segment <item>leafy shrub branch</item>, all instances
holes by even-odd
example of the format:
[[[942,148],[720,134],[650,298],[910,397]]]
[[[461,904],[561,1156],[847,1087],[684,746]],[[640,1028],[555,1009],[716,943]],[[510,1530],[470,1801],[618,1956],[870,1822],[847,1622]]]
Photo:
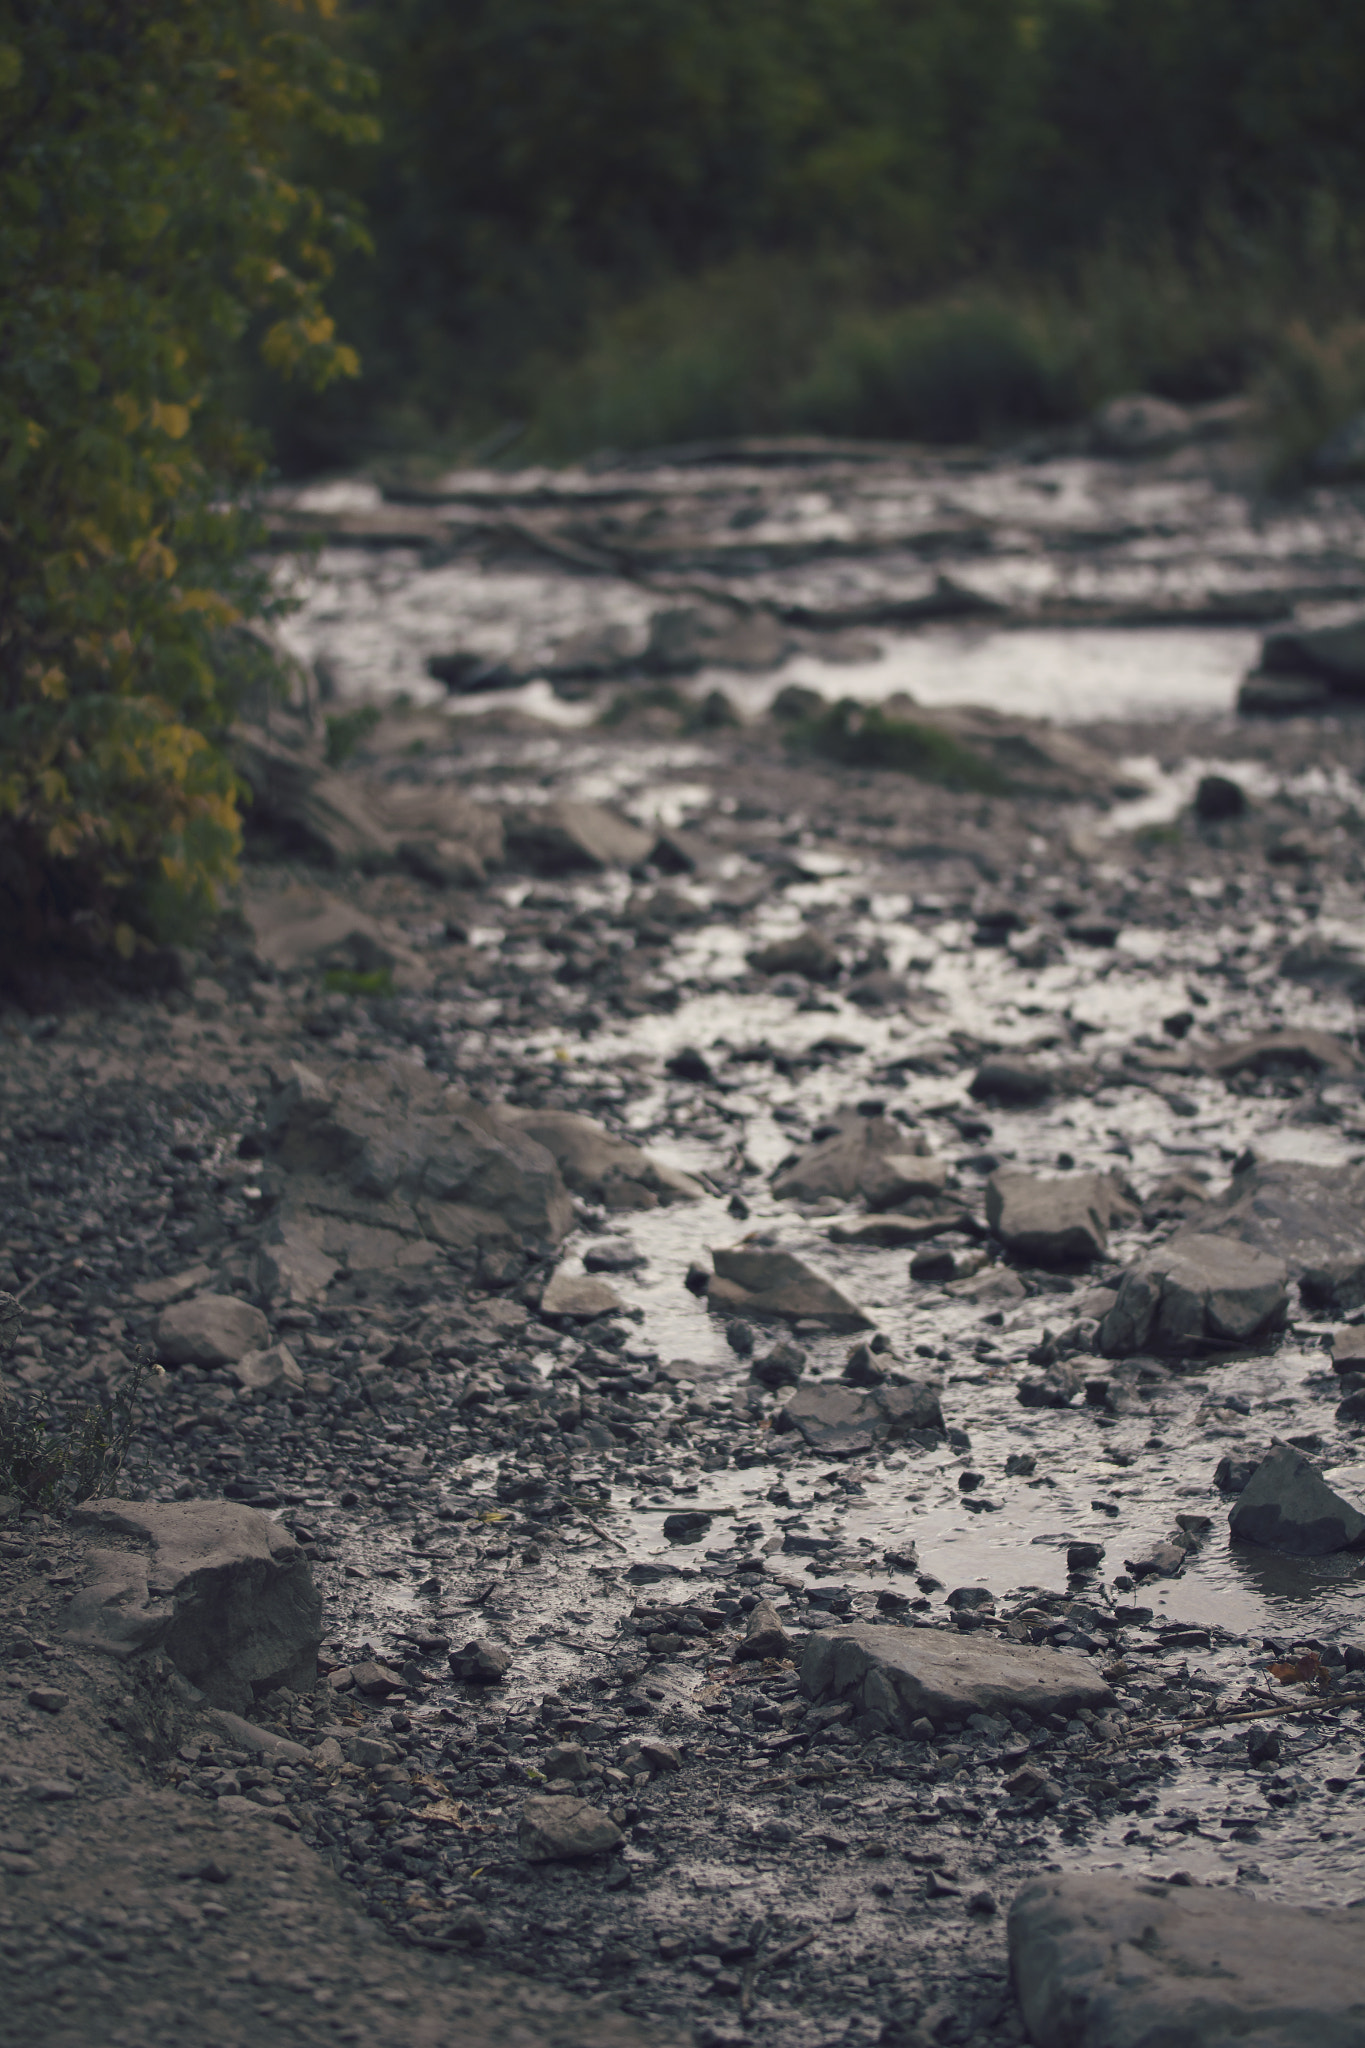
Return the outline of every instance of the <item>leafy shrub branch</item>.
[[[285,175],[301,128],[351,143],[373,132],[358,106],[368,75],[335,55],[318,31],[331,0],[0,0],[0,935],[31,941],[74,930],[130,955],[141,933],[170,936],[202,912],[232,868],[239,841],[236,783],[217,742],[240,692],[269,659],[244,624],[269,614],[268,587],[248,554],[256,531],[245,498],[262,471],[263,447],[233,406],[234,353],[248,337],[275,371],[317,388],[357,370],[322,301],[338,253],[364,240],[353,210]]]

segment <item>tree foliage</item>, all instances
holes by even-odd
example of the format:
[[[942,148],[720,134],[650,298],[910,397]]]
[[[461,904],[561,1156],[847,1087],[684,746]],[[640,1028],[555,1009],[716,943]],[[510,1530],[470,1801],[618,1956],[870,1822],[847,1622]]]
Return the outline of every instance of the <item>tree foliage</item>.
[[[366,360],[362,382],[315,407],[274,412],[283,447],[300,459],[427,436],[431,426],[523,409],[545,371],[580,346],[604,311],[719,266],[742,278],[746,260],[842,261],[880,303],[903,303],[986,276],[1072,272],[1104,248],[1192,250],[1215,226],[1223,249],[1330,239],[1365,201],[1365,11],[1356,0],[743,0],[351,0],[339,34],[379,77],[383,142],[342,171],[369,208],[379,248],[374,268],[343,265],[336,301]]]
[[[302,127],[342,144],[368,129],[352,103],[365,79],[315,34],[318,0],[0,0],[0,929],[32,939],[74,922],[128,954],[142,931],[174,931],[230,873],[239,840],[235,779],[217,744],[239,688],[265,657],[244,627],[268,607],[264,581],[248,560],[253,527],[243,496],[262,469],[263,446],[232,406],[232,365],[248,337],[273,370],[316,387],[357,369],[322,302],[337,253],[360,238],[353,209],[288,175]]]

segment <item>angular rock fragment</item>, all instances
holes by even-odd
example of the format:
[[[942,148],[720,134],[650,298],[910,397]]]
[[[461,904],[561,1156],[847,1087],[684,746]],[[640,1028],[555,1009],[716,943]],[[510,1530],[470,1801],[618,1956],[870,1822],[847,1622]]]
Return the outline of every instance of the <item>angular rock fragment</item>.
[[[250,1272],[257,1292],[273,1303],[299,1307],[320,1300],[340,1269],[339,1262],[323,1251],[314,1234],[300,1221],[276,1221],[256,1251]]]
[[[790,938],[776,941],[750,955],[749,964],[766,975],[797,974],[817,983],[831,983],[838,979],[842,966],[838,951],[823,934],[809,928]]]
[[[421,994],[431,986],[430,964],[395,938],[393,931],[335,892],[307,883],[290,883],[282,889],[256,879],[243,890],[243,909],[258,961],[282,975],[305,973],[321,975],[334,969],[351,976],[374,977],[371,987]]]
[[[264,1513],[235,1503],[206,1501],[164,1504],[111,1501],[89,1502],[75,1511],[75,1525],[105,1546],[87,1552],[83,1585],[66,1608],[61,1626],[74,1640],[122,1659],[155,1647],[216,1706],[236,1712],[279,1685],[309,1692],[315,1684],[322,1604],[306,1559],[291,1533]]]
[[[1001,1170],[992,1175],[986,1186],[986,1216],[991,1228],[1006,1248],[1041,1265],[1084,1265],[1107,1253],[1109,1222],[1127,1207],[1111,1175],[1079,1174],[1059,1178],[1041,1176],[1017,1170]]]
[[[916,1194],[937,1195],[945,1183],[946,1165],[930,1156],[923,1136],[882,1115],[866,1116],[854,1111],[837,1117],[838,1131],[817,1141],[774,1175],[773,1188],[778,1198],[810,1201],[828,1197],[849,1199],[862,1195],[873,1209],[885,1209]]]
[[[971,1082],[969,1092],[976,1100],[1009,1108],[1035,1107],[1048,1100],[1055,1090],[1056,1076],[1021,1059],[991,1058],[983,1062]]]
[[[253,1391],[271,1391],[282,1388],[301,1392],[304,1386],[304,1374],[286,1345],[281,1343],[259,1350],[248,1352],[228,1368],[239,1387]]]
[[[790,1658],[794,1646],[776,1610],[769,1602],[760,1600],[749,1615],[745,1635],[734,1654],[734,1662]]]
[[[459,1649],[452,1649],[448,1654],[448,1661],[453,1676],[462,1681],[483,1684],[499,1683],[513,1663],[512,1655],[507,1649],[481,1637],[472,1640]]]
[[[1348,1076],[1360,1071],[1359,1059],[1341,1039],[1314,1029],[1274,1030],[1213,1052],[1205,1057],[1209,1072],[1224,1079],[1247,1073],[1256,1075],[1306,1073]]]
[[[551,802],[507,811],[503,819],[507,856],[521,865],[546,876],[577,872],[598,872],[614,867],[632,868],[648,857],[653,843],[650,835],[604,807],[584,802]]]
[[[851,1331],[872,1327],[872,1320],[835,1286],[794,1254],[781,1249],[744,1245],[716,1248],[713,1253],[714,1274],[707,1289],[707,1305],[717,1313],[757,1320],[818,1320],[834,1331]]]
[[[1148,1255],[1123,1275],[1114,1307],[1102,1318],[1097,1341],[1104,1356],[1124,1358],[1149,1349],[1187,1356],[1209,1347],[1251,1342],[1281,1327],[1288,1309],[1287,1270],[1284,1261],[1232,1238],[1186,1231]]]
[[[570,1861],[610,1851],[622,1840],[621,1831],[607,1814],[575,1796],[532,1796],[525,1801],[518,1823],[518,1846],[528,1862]]]
[[[1276,1443],[1254,1472],[1228,1515],[1232,1537],[1295,1556],[1321,1556],[1344,1549],[1365,1547],[1365,1516],[1337,1493],[1301,1453],[1288,1444]]]
[[[1189,1229],[1241,1242],[1285,1263],[1290,1278],[1298,1281],[1303,1302],[1311,1309],[1342,1316],[1365,1303],[1365,1165],[1321,1166],[1305,1161],[1255,1161],[1234,1176],[1227,1190],[1190,1219]]]
[[[1260,671],[1265,674],[1309,677],[1324,680],[1334,693],[1357,698],[1365,692],[1365,620],[1357,619],[1341,625],[1315,629],[1293,628],[1276,631],[1265,638],[1261,650]]]
[[[915,1721],[924,1718],[938,1726],[977,1714],[1007,1714],[1016,1709],[1035,1716],[1113,1705],[1114,1694],[1089,1661],[1078,1654],[999,1641],[988,1634],[857,1624],[836,1631],[818,1632],[808,1638],[799,1668],[802,1696],[815,1702],[850,1700],[860,1712],[860,1726],[887,1729],[908,1737]]]
[[[1010,1972],[1030,2040],[1040,2048],[1195,2048],[1311,2048],[1356,2048],[1365,2021],[1361,1983],[1359,1913],[1348,1908],[1296,1907],[1249,1896],[1240,1888],[1130,1881],[1088,1871],[1037,1878],[1016,1895],[1008,1921]]]
[[[649,1209],[699,1197],[705,1192],[700,1183],[692,1177],[657,1160],[625,1140],[612,1135],[590,1119],[569,1111],[504,1107],[497,1112],[498,1121],[521,1132],[553,1156],[570,1191],[615,1212]]]
[[[846,1455],[869,1449],[875,1444],[921,1431],[943,1434],[943,1420],[937,1384],[925,1381],[861,1390],[839,1384],[803,1384],[788,1398],[781,1412],[782,1427],[797,1429],[811,1449],[827,1455]]]
[[[269,1338],[269,1325],[264,1315],[250,1304],[226,1295],[204,1294],[166,1308],[157,1321],[155,1339],[158,1353],[167,1364],[218,1367],[235,1364],[250,1351],[263,1349]]]
[[[573,1275],[560,1269],[553,1274],[542,1295],[539,1314],[546,1320],[586,1321],[619,1311],[623,1305],[619,1296],[607,1282],[590,1274]]]

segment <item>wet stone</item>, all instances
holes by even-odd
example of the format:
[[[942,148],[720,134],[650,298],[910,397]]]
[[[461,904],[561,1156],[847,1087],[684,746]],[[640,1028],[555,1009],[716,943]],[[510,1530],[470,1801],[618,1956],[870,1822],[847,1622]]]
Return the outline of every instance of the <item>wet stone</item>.
[[[1008,1922],[1010,1967],[1025,2024],[1037,2048],[1146,2048],[1157,2040],[1177,2048],[1235,2041],[1254,2048],[1350,2048],[1360,2039],[1362,2013],[1358,1914],[1346,1909],[1296,1907],[1254,1898],[1239,1890],[1133,1882],[1088,1872],[1044,1877],[1026,1886],[1013,1901]]]
[[[986,1216],[991,1228],[1006,1248],[1045,1266],[1089,1264],[1107,1252],[1107,1230],[1112,1213],[1123,1204],[1110,1177],[1088,1173],[1056,1179],[1020,1171],[1001,1171],[991,1176],[986,1189]]]
[[[263,1350],[269,1338],[269,1325],[264,1315],[251,1304],[225,1295],[202,1294],[186,1302],[174,1304],[163,1311],[156,1325],[156,1343],[159,1354],[168,1364],[192,1364],[211,1367],[234,1365],[250,1352]]]
[[[1307,1307],[1339,1316],[1365,1304],[1365,1166],[1325,1167],[1301,1161],[1255,1161],[1234,1176],[1226,1192],[1190,1220],[1195,1231],[1238,1241],[1285,1263],[1290,1278],[1297,1280]]]
[[[1365,1548],[1365,1515],[1337,1494],[1302,1454],[1286,1443],[1275,1444],[1244,1487],[1228,1518],[1235,1539],[1298,1556],[1318,1556],[1349,1548]]]
[[[813,1634],[807,1641],[800,1667],[801,1695],[814,1702],[852,1701],[870,1723],[910,1737],[916,1721],[926,1719],[936,1727],[975,1714],[1073,1714],[1078,1707],[1112,1706],[1113,1691],[1087,1659],[1065,1651],[1021,1646],[982,1634],[855,1624],[841,1630]]]
[[[1049,1072],[1022,1061],[988,1058],[978,1069],[970,1085],[970,1092],[975,1100],[1008,1108],[1029,1108],[1039,1106],[1051,1097],[1055,1089],[1055,1077]]]
[[[528,1862],[574,1861],[612,1850],[622,1839],[621,1831],[608,1815],[576,1796],[534,1796],[525,1801],[518,1823],[518,1846]]]
[[[1114,1307],[1104,1316],[1099,1329],[1099,1347],[1106,1356],[1123,1357],[1151,1350],[1187,1355],[1212,1346],[1249,1342],[1282,1326],[1288,1309],[1288,1269],[1281,1258],[1231,1237],[1185,1231],[1157,1251],[1147,1255],[1123,1275]]]
[[[871,1319],[833,1283],[817,1273],[797,1255],[781,1249],[742,1245],[716,1248],[713,1253],[714,1275],[707,1289],[708,1306],[717,1313],[757,1320],[817,1321],[832,1330],[853,1331],[871,1326]]]

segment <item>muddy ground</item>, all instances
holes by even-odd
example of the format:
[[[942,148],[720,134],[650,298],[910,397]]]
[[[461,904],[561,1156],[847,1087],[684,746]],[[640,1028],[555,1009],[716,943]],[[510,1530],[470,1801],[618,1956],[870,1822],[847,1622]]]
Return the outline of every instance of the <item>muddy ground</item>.
[[[1,1282],[26,1309],[6,1381],[12,1399],[97,1400],[156,1339],[163,1304],[203,1290],[254,1300],[299,1365],[292,1384],[252,1393],[227,1369],[187,1365],[148,1382],[123,1490],[149,1500],[238,1499],[289,1525],[326,1599],[318,1687],[259,1699],[253,1717],[310,1753],[274,1764],[206,1729],[169,1674],[72,1654],[61,1633],[86,1539],[16,1504],[4,1531],[2,2039],[40,2041],[501,2039],[1012,2043],[1024,2038],[1004,1957],[1004,1909],[1030,1874],[1088,1867],[1341,1905],[1365,1893],[1357,1554],[1293,1560],[1231,1544],[1215,1467],[1293,1441],[1352,1499],[1365,1494],[1358,1424],[1338,1421],[1325,1318],[1297,1303],[1282,1334],[1117,1378],[1093,1352],[1102,1291],[1253,1156],[1339,1165],[1365,1157],[1356,1033],[1365,730],[1349,716],[1237,724],[1230,714],[1070,727],[1135,793],[979,794],[793,755],[775,722],[698,730],[656,705],[608,730],[393,710],[352,764],[358,782],[435,786],[506,822],[556,801],[609,802],[642,827],[643,851],[578,867],[516,827],[484,878],[330,868],[259,832],[240,907],[196,955],[160,959],[161,988],[22,962],[0,1020]],[[695,1199],[612,1209],[580,1194],[567,1238],[345,1257],[312,1300],[271,1295],[256,1256],[282,1198],[267,1118],[295,1061],[327,1081],[392,1062],[425,1068],[484,1101],[581,1112],[700,1183]],[[733,1661],[754,1604],[774,1605],[793,1647],[832,1618],[985,1628],[1093,1657],[1117,1699],[1108,1715],[967,1724],[907,1742],[802,1701],[793,1660]],[[781,1425],[782,1394],[751,1369],[785,1336],[814,1384],[840,1379],[853,1338],[810,1323],[739,1330],[687,1284],[713,1247],[772,1230],[855,1301],[895,1367],[939,1380],[945,1433],[831,1455]],[[842,1111],[893,1115],[943,1161],[957,1224],[924,1240],[947,1258],[911,1277],[914,1245],[859,1242],[860,1202],[778,1198],[772,1176]],[[999,1167],[1118,1173],[1127,1202],[1088,1265],[1034,1263],[991,1238],[982,1191]],[[581,1862],[528,1863],[516,1830],[525,1797],[563,1776],[613,1818],[620,1844]],[[363,913],[370,950],[271,956],[281,903]],[[1226,1047],[1279,1028],[1320,1030],[1342,1053],[1219,1072]],[[596,1316],[541,1312],[550,1272],[582,1273],[585,1253],[618,1302]],[[1020,1399],[1074,1329],[1091,1386],[1050,1407]],[[1290,1712],[1268,1666],[1309,1650],[1335,1678]],[[1047,1076],[1032,1104],[971,1092],[992,1056]],[[477,1636],[511,1653],[497,1683],[457,1679],[446,1656]],[[1238,816],[1201,820],[1187,799],[1216,770],[1248,794]],[[765,948],[816,935],[811,972],[753,965]],[[1165,1577],[1143,1567],[1174,1525],[1192,1545]]]

